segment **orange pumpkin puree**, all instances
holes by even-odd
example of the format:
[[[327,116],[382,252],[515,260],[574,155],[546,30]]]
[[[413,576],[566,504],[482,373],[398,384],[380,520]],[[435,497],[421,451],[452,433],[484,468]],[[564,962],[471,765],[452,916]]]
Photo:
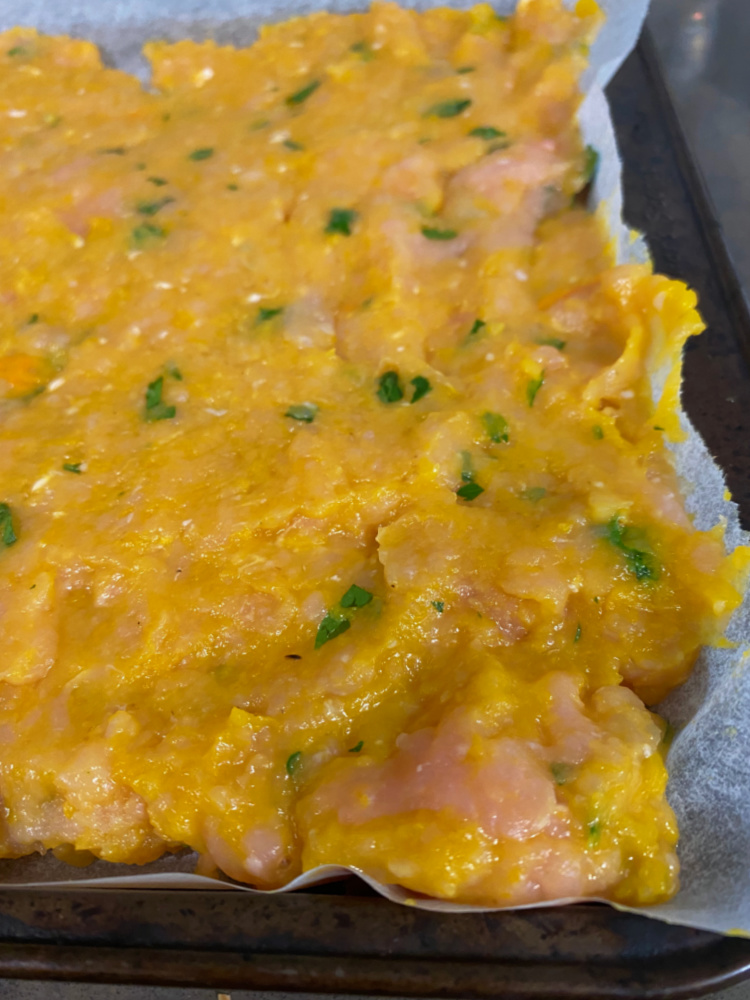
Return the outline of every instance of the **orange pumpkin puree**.
[[[276,887],[320,863],[343,863],[412,892],[499,906],[592,893],[636,905],[664,900],[677,890],[676,823],[665,798],[664,723],[646,709],[686,677],[701,645],[718,640],[739,599],[748,553],[725,554],[721,529],[697,531],[686,513],[664,436],[677,437],[680,349],[702,326],[692,291],[641,266],[614,266],[606,236],[584,202],[596,156],[582,146],[575,112],[596,16],[570,13],[556,0],[526,0],[509,20],[489,8],[411,12],[386,2],[354,15],[316,14],[264,29],[253,47],[152,43],[153,89],[103,64],[92,44],[18,29],[0,35],[0,651],[0,855],[69,847],[112,861],[145,863],[186,844],[203,856],[203,865],[261,887]],[[660,368],[673,372],[654,404],[649,377]]]

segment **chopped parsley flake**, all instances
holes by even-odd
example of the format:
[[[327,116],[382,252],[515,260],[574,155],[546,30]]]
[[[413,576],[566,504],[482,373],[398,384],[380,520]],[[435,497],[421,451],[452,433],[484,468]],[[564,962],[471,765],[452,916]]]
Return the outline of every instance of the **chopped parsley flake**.
[[[358,213],[353,209],[335,208],[330,211],[329,218],[325,231],[328,234],[340,234],[346,236],[350,236],[352,231],[351,227],[358,218]]]
[[[179,368],[172,362],[168,362],[165,366],[166,371],[171,377],[177,381],[183,381],[183,376]]]
[[[5,503],[0,503],[0,544],[4,547],[9,547],[17,541],[17,535],[15,534],[11,509],[9,505]]]
[[[601,835],[601,823],[598,819],[588,823],[587,828],[589,845],[594,846],[598,845]]]
[[[662,432],[666,429],[664,427],[657,425],[653,425],[653,430],[660,432]]]
[[[462,75],[467,74],[475,71],[476,67],[474,66],[464,66],[457,68],[456,73]]]
[[[472,501],[485,491],[478,483],[472,481],[464,484],[456,492],[457,496],[466,501]]]
[[[364,745],[364,741],[360,740],[356,745],[348,750],[349,753],[360,753]]]
[[[444,602],[440,600],[436,600],[431,602],[432,607],[436,609],[439,614],[442,614],[444,610]]]
[[[268,321],[280,315],[283,311],[283,307],[275,307],[271,308],[267,307],[260,307],[256,319],[256,325],[258,325]]]
[[[188,154],[188,159],[195,161],[201,161],[210,158],[214,155],[214,149],[210,147],[202,147],[194,150]]]
[[[235,191],[239,190],[239,186],[235,183],[229,183],[225,186],[228,190]]]
[[[28,317],[27,321],[27,325],[32,325],[36,324],[39,320],[39,314],[33,313]]]
[[[63,463],[62,468],[66,471],[76,474],[82,474],[81,464],[83,463],[79,462],[77,463]]]
[[[424,113],[426,117],[450,118],[458,116],[470,106],[472,102],[468,97],[463,99],[456,99],[439,102],[433,105]]]
[[[555,337],[544,337],[536,339],[535,343],[542,346],[551,346],[562,352],[566,346],[566,341]]]
[[[482,414],[482,421],[488,436],[492,442],[496,443],[509,442],[509,425],[503,416],[498,413],[486,412]]]
[[[348,618],[340,614],[334,610],[329,610],[321,622],[318,628],[315,640],[315,649],[319,648],[326,643],[342,634],[350,628],[351,624]]]
[[[540,378],[530,380],[527,384],[526,391],[526,396],[529,408],[534,406],[535,399],[545,380],[544,372],[538,377]]]
[[[157,239],[163,238],[167,235],[165,230],[161,227],[151,223],[143,223],[132,230],[132,238],[135,245],[139,248]]]
[[[580,623],[578,623],[574,636],[573,643],[577,643],[580,641],[582,633],[582,627]]]
[[[550,769],[556,785],[561,786],[565,785],[571,776],[573,768],[569,764],[561,763],[551,763]]]
[[[631,543],[637,539],[638,533],[623,524],[619,517],[615,516],[606,524],[605,535],[607,540],[624,554],[628,569],[636,578],[639,582],[646,580],[657,580],[659,576],[658,566],[652,554],[644,548],[637,548]]]
[[[525,500],[535,503],[546,497],[547,491],[544,487],[531,487],[521,491],[520,496]]]
[[[286,104],[292,107],[300,105],[304,102],[320,87],[320,80],[316,80],[290,95],[286,99]]]
[[[417,376],[411,380],[411,385],[414,386],[414,392],[411,401],[412,404],[417,402],[430,392],[432,391],[432,387],[428,379],[422,376]]]
[[[476,137],[488,141],[494,139],[506,137],[506,133],[491,126],[481,126],[471,130],[468,134],[473,137]]]
[[[440,241],[447,241],[455,239],[458,235],[457,231],[450,229],[442,229],[434,227],[424,226],[421,229],[422,235],[431,240]]]
[[[355,584],[352,585],[343,596],[340,601],[341,608],[362,608],[371,602],[373,598],[373,594]]]
[[[19,56],[26,55],[30,54],[28,49],[23,46],[15,46],[8,50],[7,51],[7,55],[13,57]]]
[[[469,336],[472,336],[476,334],[487,325],[485,321],[481,319],[476,318],[469,332]]]
[[[400,401],[403,397],[403,391],[400,382],[398,373],[395,371],[387,371],[380,377],[377,395],[380,400],[385,403],[392,403]]]
[[[302,151],[305,147],[301,144],[291,139],[286,139],[283,143],[284,147],[290,150],[295,151]]]
[[[166,405],[162,400],[164,377],[160,376],[149,384],[146,390],[145,397],[145,418],[149,421],[155,421],[174,418],[176,414],[176,410],[175,406]]]
[[[314,421],[318,408],[315,404],[307,403],[302,404],[293,405],[288,408],[284,415],[296,421],[307,423],[311,423]]]
[[[289,776],[293,777],[301,763],[302,751],[297,751],[289,756],[286,762],[286,770]]]
[[[145,179],[149,182],[158,187],[167,185],[168,181],[164,178],[156,176],[150,176]]]
[[[593,146],[587,145],[585,150],[584,167],[584,179],[587,184],[593,181],[597,172],[600,160],[600,154]]]
[[[350,51],[358,54],[363,61],[368,62],[374,58],[374,52],[366,41],[361,41],[354,44],[350,47]]]
[[[260,130],[268,126],[270,123],[268,119],[261,119],[251,124],[249,127],[251,131],[255,131]]]
[[[603,428],[599,425],[593,425],[592,432],[595,439],[600,440],[604,439],[604,433]]]
[[[168,204],[174,202],[174,198],[168,196],[151,202],[143,201],[137,203],[136,208],[139,213],[148,216],[153,216]]]

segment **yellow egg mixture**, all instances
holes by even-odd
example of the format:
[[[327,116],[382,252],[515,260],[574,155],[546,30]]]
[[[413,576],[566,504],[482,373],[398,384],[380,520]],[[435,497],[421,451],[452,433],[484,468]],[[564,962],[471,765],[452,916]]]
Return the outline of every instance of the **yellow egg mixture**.
[[[594,893],[632,904],[661,901],[677,890],[676,824],[665,798],[665,725],[645,708],[685,678],[701,645],[718,639],[739,598],[748,552],[725,556],[721,530],[697,532],[686,513],[664,439],[678,437],[679,354],[686,338],[702,329],[693,292],[641,266],[614,266],[605,235],[584,202],[597,154],[583,148],[576,120],[580,77],[599,15],[589,2],[571,14],[556,0],[524,0],[511,20],[487,7],[416,13],[386,2],[349,17],[319,14],[267,28],[248,50],[187,42],[148,45],[154,89],[103,65],[92,44],[18,29],[0,35],[0,735],[0,853],[9,858],[40,850],[142,864],[186,844],[202,855],[201,868],[272,888],[323,862],[346,864],[417,893],[497,906]],[[652,403],[649,373],[672,366],[660,403]]]

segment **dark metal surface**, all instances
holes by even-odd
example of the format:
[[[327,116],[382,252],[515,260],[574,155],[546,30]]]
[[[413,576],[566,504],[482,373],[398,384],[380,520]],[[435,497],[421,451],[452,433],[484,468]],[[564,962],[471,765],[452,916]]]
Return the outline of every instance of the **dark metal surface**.
[[[7,976],[98,981],[329,992],[377,993],[403,996],[486,998],[629,998],[686,997],[738,978],[750,965],[750,947],[747,943],[665,925],[593,905],[512,913],[445,915],[396,906],[376,897],[304,893],[260,899],[228,892],[83,890],[74,892],[16,891],[0,892],[0,971]]]
[[[311,892],[264,898],[217,891],[0,890],[0,977],[295,991],[522,1000],[671,1000],[700,996],[750,976],[750,942],[666,925],[594,905],[510,913],[443,915],[397,906],[375,896],[353,881]],[[698,180],[687,156],[647,39],[628,61],[608,90],[625,165],[626,216],[630,224],[647,232],[657,269],[685,280],[698,290],[709,331],[688,346],[684,397],[687,410],[727,473],[732,491],[750,522],[750,381],[743,349],[750,348],[750,323]]]

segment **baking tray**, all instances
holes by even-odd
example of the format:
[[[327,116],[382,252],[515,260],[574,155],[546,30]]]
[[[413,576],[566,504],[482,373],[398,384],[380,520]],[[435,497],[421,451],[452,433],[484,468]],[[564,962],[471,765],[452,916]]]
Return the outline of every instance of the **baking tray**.
[[[259,897],[221,890],[3,889],[0,893],[0,976],[35,979],[425,997],[504,998],[511,1000],[649,1000],[697,997],[750,977],[750,942],[674,926],[593,904],[512,912],[443,914],[399,906],[380,898],[359,881],[350,879],[296,894]],[[652,43],[646,34],[607,89],[624,164],[625,213],[628,224],[646,232],[657,270],[687,280],[699,293],[708,332],[687,344],[684,406],[724,470],[746,528],[750,525],[750,318],[697,172],[691,162],[664,85]]]

